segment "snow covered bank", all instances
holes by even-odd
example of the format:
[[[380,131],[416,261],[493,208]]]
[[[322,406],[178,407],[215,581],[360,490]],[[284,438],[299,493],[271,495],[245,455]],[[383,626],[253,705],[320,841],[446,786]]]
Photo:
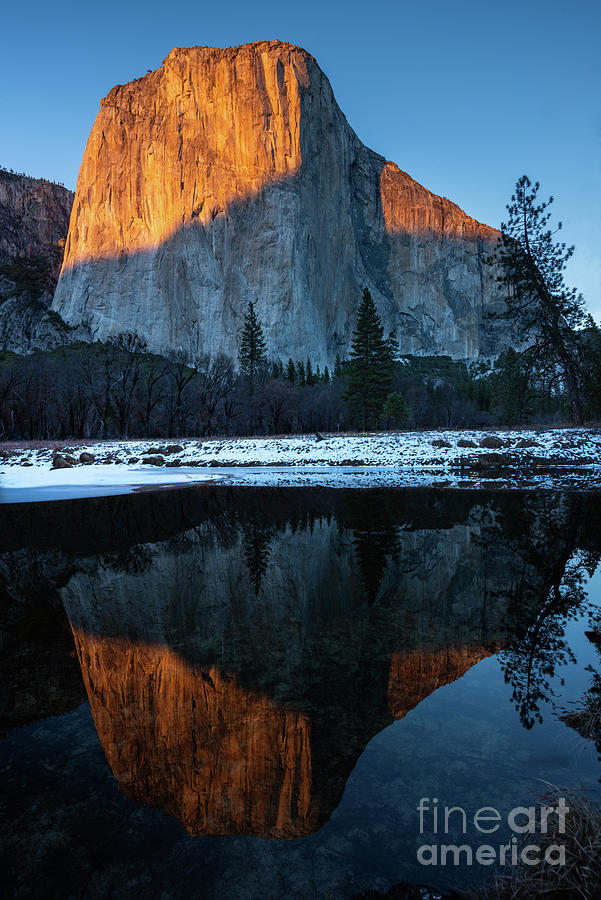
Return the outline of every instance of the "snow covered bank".
[[[116,441],[41,447],[0,447],[0,502],[10,502],[27,492],[27,499],[55,499],[60,496],[86,496],[127,491],[139,488],[191,484],[209,481],[228,484],[300,486],[317,485],[336,487],[425,486],[487,488],[539,488],[572,487],[580,489],[601,489],[601,429],[556,429],[485,432],[477,431],[367,434],[354,436],[338,435],[265,438],[243,438],[179,441]]]
[[[55,469],[42,465],[28,467],[14,464],[0,467],[0,503],[47,501],[128,493],[135,490],[161,488],[213,480],[212,474],[190,470],[162,470],[158,468],[133,469],[128,466],[102,464],[61,469]]]

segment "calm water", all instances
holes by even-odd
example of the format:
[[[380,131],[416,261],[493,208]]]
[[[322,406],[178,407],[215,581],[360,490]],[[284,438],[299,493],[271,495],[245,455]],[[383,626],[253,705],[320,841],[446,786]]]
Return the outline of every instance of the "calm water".
[[[420,845],[441,842],[429,815],[420,834],[419,798],[465,809],[468,817],[485,805],[506,813],[534,802],[548,784],[597,793],[601,767],[595,747],[562,721],[560,715],[599,681],[600,654],[584,633],[601,621],[601,505],[596,495],[404,491],[204,488],[0,508],[1,864],[15,896],[271,898],[351,897],[364,889],[385,890],[397,879],[463,889],[490,874],[485,866],[420,866],[416,854]],[[483,844],[472,824],[463,835],[456,817],[446,842]],[[497,847],[512,834],[505,825],[486,840]]]

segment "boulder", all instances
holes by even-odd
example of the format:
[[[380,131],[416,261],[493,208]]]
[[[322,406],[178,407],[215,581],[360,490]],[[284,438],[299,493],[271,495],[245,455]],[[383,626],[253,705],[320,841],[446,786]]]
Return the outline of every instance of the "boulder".
[[[494,435],[490,435],[480,440],[479,446],[486,449],[501,449],[505,446],[505,442],[500,438]]]
[[[52,460],[52,469],[58,469],[73,468],[73,462],[70,462],[66,457],[59,453],[54,453]]]

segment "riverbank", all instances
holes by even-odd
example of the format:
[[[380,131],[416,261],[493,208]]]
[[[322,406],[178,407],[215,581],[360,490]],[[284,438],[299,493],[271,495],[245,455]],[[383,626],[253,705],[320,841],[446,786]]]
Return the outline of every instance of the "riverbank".
[[[58,499],[63,496],[84,496],[207,481],[243,485],[358,487],[408,487],[423,486],[484,489],[601,489],[601,429],[593,428],[540,430],[395,432],[352,435],[322,435],[168,441],[146,440],[19,444],[0,444],[0,499],[6,502],[17,500],[21,491],[40,492],[40,499]]]

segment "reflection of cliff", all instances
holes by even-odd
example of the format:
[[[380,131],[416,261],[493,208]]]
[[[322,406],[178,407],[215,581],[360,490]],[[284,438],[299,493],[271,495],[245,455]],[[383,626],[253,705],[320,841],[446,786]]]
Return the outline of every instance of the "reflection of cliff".
[[[226,834],[239,832],[274,837],[293,837],[312,832],[324,819],[324,810],[320,810],[311,794],[311,723],[304,714],[277,705],[266,696],[241,687],[235,679],[215,669],[194,668],[169,650],[128,641],[124,638],[97,638],[74,632],[77,648],[97,730],[109,763],[121,787],[132,799],[152,804],[178,817],[191,833]]]
[[[401,718],[439,687],[452,683],[463,675],[474,665],[492,654],[493,650],[478,646],[465,646],[459,645],[438,649],[423,649],[406,653],[394,653],[391,661],[388,693],[390,710],[395,719]]]
[[[249,534],[265,533],[256,511],[226,532],[215,528],[215,519],[172,541],[144,545],[145,567],[115,565],[114,556],[81,568],[60,591],[70,618],[99,737],[116,778],[127,795],[176,815],[191,833],[248,833],[274,837],[294,837],[310,833],[325,823],[340,800],[349,775],[371,737],[443,684],[453,681],[504,639],[507,604],[519,582],[519,571],[509,574],[505,554],[485,547],[478,539],[489,517],[480,510],[450,527],[404,531],[391,513],[386,530],[394,536],[378,554],[378,584],[365,586],[365,558],[355,552],[357,529],[315,517],[306,527],[272,526],[268,557],[262,561],[260,581],[248,563]],[[378,525],[364,502],[365,533]]]
[[[325,824],[341,796],[352,764],[363,748],[350,733],[341,727],[340,716],[328,722],[322,711],[313,710],[314,721],[303,712],[274,702],[267,696],[242,686],[236,679],[214,667],[208,669],[192,666],[172,651],[120,638],[90,636],[75,630],[75,642],[99,738],[118,785],[131,799],[155,806],[177,817],[190,833],[214,835],[240,833],[276,838],[292,838],[308,834]],[[389,675],[388,702],[393,717],[399,718],[438,687],[454,680],[489,653],[482,647],[447,648],[393,656]],[[393,719],[380,708],[384,696],[369,696],[376,721],[367,722],[372,734]],[[343,696],[334,699],[342,706]],[[314,771],[317,759],[321,770]]]
[[[177,816],[191,833],[246,833],[274,837],[294,837],[310,833],[326,822],[342,796],[347,778],[373,735],[516,636],[526,634],[544,612],[550,584],[565,576],[567,559],[583,539],[581,524],[597,514],[594,498],[584,500],[455,493],[389,492],[358,492],[235,490],[219,488],[45,506],[46,510],[2,509],[0,569],[15,602],[20,602],[20,571],[31,571],[29,590],[58,589],[70,621],[98,733],[111,768],[126,795]],[[528,658],[514,642],[513,679],[520,675]],[[22,535],[35,535],[39,548],[22,549]],[[377,554],[370,560],[371,534],[376,536]]]
[[[48,716],[61,714],[85,702],[85,691],[73,643],[71,629],[52,576],[59,570],[66,581],[71,573],[64,570],[64,561],[53,554],[47,554],[42,561],[37,554],[22,550],[12,554],[0,554],[0,736],[11,729]]]

